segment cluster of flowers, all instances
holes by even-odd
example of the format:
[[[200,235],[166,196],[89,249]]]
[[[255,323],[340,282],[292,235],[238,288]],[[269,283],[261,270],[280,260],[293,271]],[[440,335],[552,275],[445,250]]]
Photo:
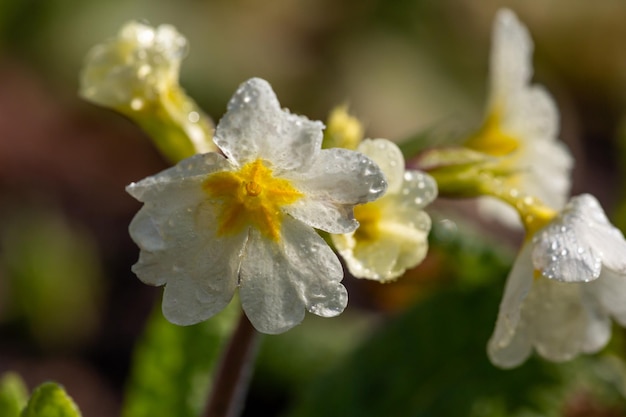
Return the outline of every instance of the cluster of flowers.
[[[431,220],[423,209],[439,195],[479,197],[482,209],[496,217],[525,226],[526,240],[509,275],[488,354],[493,363],[502,367],[518,366],[535,349],[542,356],[555,362],[569,359],[582,352],[596,352],[609,342],[611,317],[626,326],[626,242],[621,232],[611,225],[594,196],[582,195],[568,199],[572,158],[558,139],[558,109],[544,88],[531,84],[533,45],[527,30],[510,10],[501,10],[495,18],[490,69],[490,97],[483,125],[453,148],[429,149],[416,161],[421,170],[408,170],[400,148],[388,139],[363,139],[361,124],[339,107],[330,117],[328,127],[282,108],[269,83],[256,77],[243,83],[234,94],[223,117],[215,127],[178,85],[179,68],[186,50],[186,40],[171,26],[150,27],[133,21],[124,26],[116,38],[95,47],[89,55],[81,80],[81,95],[90,101],[120,111],[143,126],[176,166],[128,186],[126,191],[144,204],[130,224],[130,234],[141,250],[133,270],[144,283],[165,287],[162,312],[169,321],[183,326],[206,320],[227,306],[237,290],[243,310],[258,331],[273,334],[286,331],[302,321],[306,311],[328,318],[340,314],[347,305],[347,291],[341,283],[344,271],[335,251],[341,255],[352,275],[382,282],[394,280],[426,257]],[[329,233],[334,251],[314,229]]]

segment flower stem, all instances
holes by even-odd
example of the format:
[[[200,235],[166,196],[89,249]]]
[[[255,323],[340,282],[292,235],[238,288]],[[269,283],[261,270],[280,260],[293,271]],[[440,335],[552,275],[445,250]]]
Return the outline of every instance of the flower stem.
[[[244,401],[254,365],[259,339],[259,333],[253,328],[246,315],[242,313],[236,328],[229,342],[224,351],[213,382],[213,386],[204,417],[237,417],[243,409]]]

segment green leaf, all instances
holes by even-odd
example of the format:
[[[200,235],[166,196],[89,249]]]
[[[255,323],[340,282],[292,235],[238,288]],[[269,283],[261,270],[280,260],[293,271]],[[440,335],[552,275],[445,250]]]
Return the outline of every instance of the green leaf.
[[[485,347],[497,313],[497,300],[484,289],[475,288],[462,290],[447,290],[418,305],[399,319],[392,321],[341,365],[312,385],[290,416],[297,417],[328,415],[355,416],[486,416],[495,415],[490,411],[502,411],[502,415],[512,416],[515,412],[542,409],[538,392],[557,386],[557,381],[545,367],[535,361],[513,371],[502,371],[493,367],[487,360]]]
[[[14,373],[9,372],[4,374],[0,380],[0,416],[5,417],[19,417],[21,412],[27,404],[28,396],[27,388],[20,376]]]
[[[451,283],[446,289],[436,292],[401,315],[382,324],[378,330],[341,362],[318,377],[301,390],[288,417],[301,417],[333,415],[352,417],[384,416],[389,417],[461,417],[554,417],[564,415],[562,410],[579,406],[583,397],[595,409],[622,415],[626,409],[626,364],[612,355],[585,356],[563,364],[549,363],[534,356],[523,365],[513,370],[500,370],[489,363],[486,353],[486,344],[493,330],[506,276],[510,267],[510,254],[482,239],[460,230],[447,228],[436,222],[430,248],[442,254],[441,277]]]
[[[87,340],[96,329],[99,318],[104,286],[101,261],[94,241],[90,233],[79,225],[69,222],[62,213],[50,205],[46,207],[31,207],[19,205],[2,218],[0,262],[8,278],[9,293],[7,310],[14,318],[25,319],[30,331],[39,342],[47,347],[65,347]]]
[[[35,389],[26,407],[22,412],[21,417],[82,417],[78,408],[71,398],[59,384],[48,382],[41,385]]]
[[[206,401],[211,385],[211,375],[216,366],[223,348],[235,325],[240,310],[238,301],[234,300],[228,308],[209,320],[192,326],[179,326],[169,323],[163,316],[160,308],[156,308],[149,319],[144,334],[136,347],[130,380],[126,392],[126,398],[122,413],[122,417],[194,417],[199,415]]]

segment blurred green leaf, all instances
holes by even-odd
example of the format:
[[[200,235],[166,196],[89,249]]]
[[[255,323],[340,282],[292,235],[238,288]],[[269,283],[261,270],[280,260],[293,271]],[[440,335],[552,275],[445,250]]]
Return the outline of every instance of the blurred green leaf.
[[[19,207],[3,217],[4,230],[0,238],[1,247],[0,258],[9,278],[9,307],[12,315],[25,319],[33,335],[44,345],[66,346],[89,336],[97,324],[103,289],[102,267],[95,244],[87,231],[67,221],[62,214],[49,207],[41,208]]]
[[[27,389],[21,377],[14,373],[9,372],[4,374],[0,380],[0,416],[5,417],[19,417],[21,412],[27,404],[28,398],[28,394]]]
[[[278,335],[267,335],[263,337],[260,351],[257,360],[254,378],[257,383],[265,385],[271,384],[280,386],[281,390],[295,391],[314,376],[334,365],[353,350],[364,338],[373,323],[372,317],[348,311],[331,320],[308,314],[302,324],[285,333]]]
[[[26,407],[22,412],[21,417],[81,417],[81,413],[72,399],[59,384],[48,382],[41,385],[35,389]]]
[[[300,417],[325,415],[358,416],[484,416],[497,415],[496,411],[508,416],[524,410],[544,410],[537,393],[558,386],[556,378],[536,360],[514,371],[502,371],[493,367],[487,360],[485,346],[494,322],[497,309],[497,299],[485,289],[474,288],[469,290],[448,289],[418,305],[402,317],[389,323],[341,365],[328,374],[321,377],[302,398],[292,416]]]
[[[478,417],[540,417],[561,416],[569,403],[584,394],[608,409],[620,412],[626,411],[624,398],[625,365],[616,366],[616,358],[609,356],[582,357],[574,361],[559,365],[546,362],[534,357],[518,368],[505,371],[491,366],[486,354],[486,343],[493,329],[504,284],[511,260],[507,253],[484,238],[474,238],[465,231],[436,222],[432,239],[433,249],[446,253],[442,274],[452,274],[455,278],[447,289],[435,293],[400,316],[390,320],[342,362],[322,374],[300,392],[289,417],[301,417],[331,415],[351,416]]]
[[[215,369],[223,348],[235,325],[240,310],[238,301],[234,300],[226,309],[209,320],[192,326],[178,326],[170,323],[163,317],[160,306],[154,310],[147,324],[145,332],[135,350],[132,372],[126,392],[126,398],[122,413],[123,417],[194,417],[199,415],[206,401],[211,385],[211,374]]]

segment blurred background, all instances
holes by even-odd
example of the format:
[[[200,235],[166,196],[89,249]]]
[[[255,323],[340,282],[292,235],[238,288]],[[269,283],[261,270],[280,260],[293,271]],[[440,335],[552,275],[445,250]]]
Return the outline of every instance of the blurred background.
[[[626,2],[616,0],[490,1],[453,0],[276,0],[269,2],[249,0],[0,0],[0,373],[13,369],[22,375],[30,389],[49,378],[63,384],[87,416],[119,416],[133,351],[153,305],[159,301],[161,290],[142,285],[129,270],[139,254],[126,229],[139,204],[124,192],[125,185],[168,167],[139,128],[117,114],[81,101],[77,95],[79,70],[89,47],[114,35],[128,19],[174,24],[187,38],[191,49],[182,67],[181,85],[217,121],[238,84],[255,75],[272,83],[283,107],[322,121],[333,106],[344,103],[365,123],[366,135],[400,141],[428,128],[465,129],[480,124],[485,100],[492,19],[498,7],[511,7],[528,27],[535,42],[535,81],[548,87],[561,111],[561,137],[576,157],[573,193],[590,192],[597,196],[618,225],[626,225],[623,185],[626,135]],[[331,321],[308,317],[302,326],[284,335],[265,338],[246,407],[246,415],[308,415],[320,394],[338,411],[347,396],[372,398],[372,391],[398,408],[373,415],[490,415],[518,404],[496,388],[496,382],[513,378],[487,364],[483,349],[494,322],[502,286],[520,236],[495,226],[483,233],[484,221],[451,220],[435,213],[434,247],[425,263],[399,282],[382,286],[345,278],[352,298],[347,313]],[[615,362],[593,362],[593,374],[613,387],[600,393],[584,385],[567,391],[550,415],[584,416],[624,416],[623,376],[605,370],[623,369],[619,353]],[[381,361],[380,374],[363,377],[379,381],[364,391],[325,393],[316,380],[342,380],[338,375],[364,376],[350,371]],[[523,367],[517,381],[548,383],[577,367],[549,369],[537,361]],[[491,391],[464,400],[466,414],[445,414],[445,400],[477,384],[483,380]],[[460,375],[451,358],[462,358],[478,367]],[[545,404],[540,389],[529,403]],[[455,329],[469,327],[474,332],[462,338]],[[401,336],[403,344],[383,343]],[[621,353],[619,333],[614,350]],[[501,247],[500,237],[513,244]]]

